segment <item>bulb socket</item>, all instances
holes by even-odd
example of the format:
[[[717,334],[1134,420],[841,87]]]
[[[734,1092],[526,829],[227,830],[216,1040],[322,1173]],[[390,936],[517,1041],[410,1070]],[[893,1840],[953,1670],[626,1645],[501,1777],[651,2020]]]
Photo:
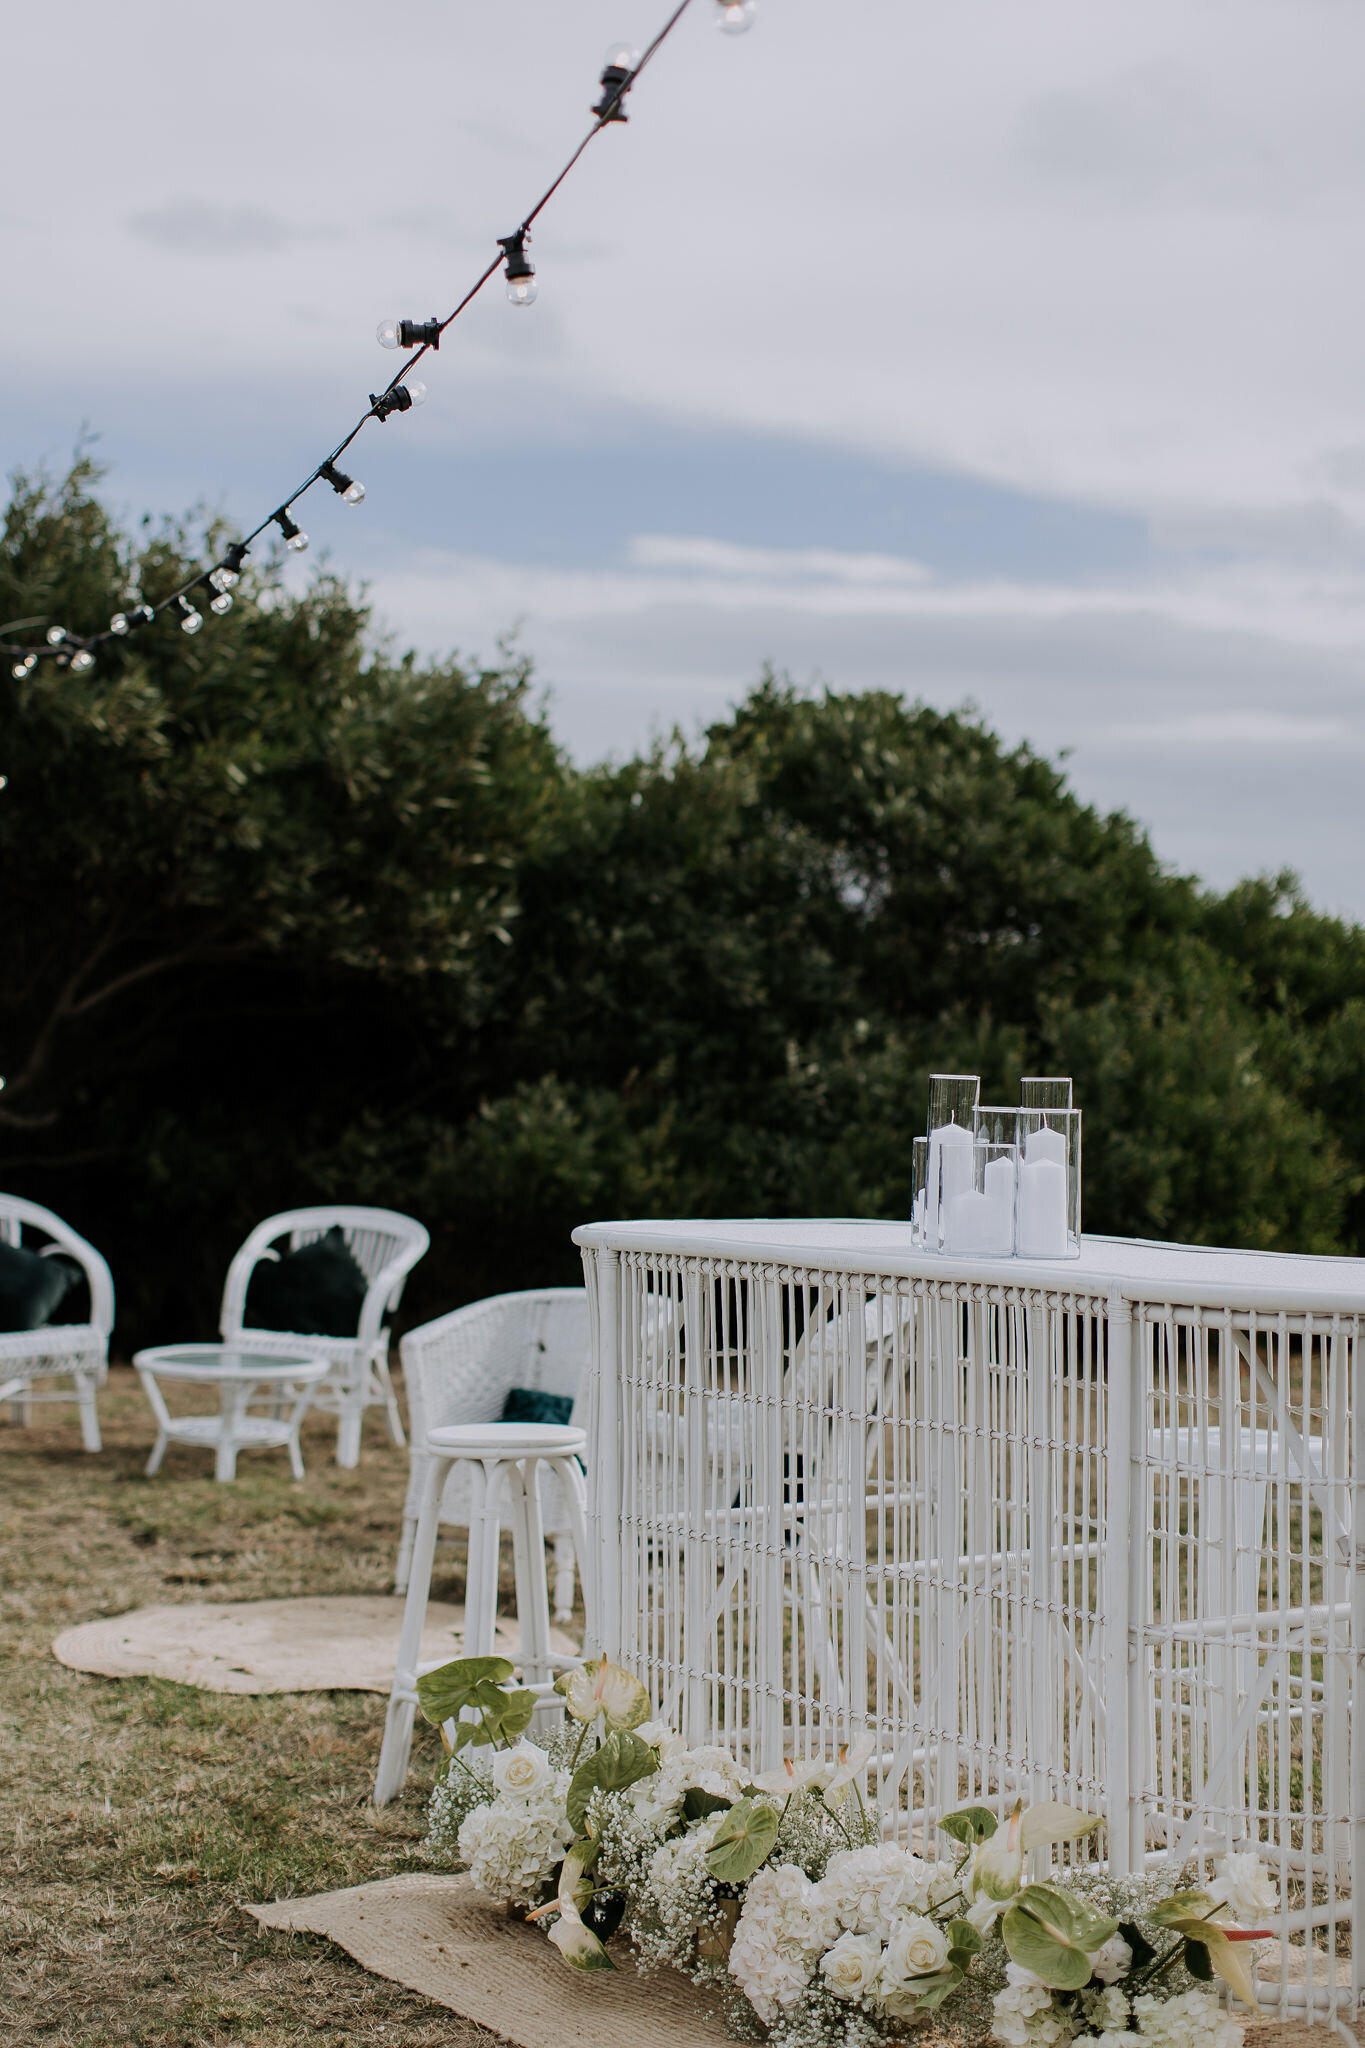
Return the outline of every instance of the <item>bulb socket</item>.
[[[600,123],[626,122],[629,118],[624,110],[623,99],[635,75],[633,71],[617,64],[608,64],[601,74],[602,97],[591,110]]]

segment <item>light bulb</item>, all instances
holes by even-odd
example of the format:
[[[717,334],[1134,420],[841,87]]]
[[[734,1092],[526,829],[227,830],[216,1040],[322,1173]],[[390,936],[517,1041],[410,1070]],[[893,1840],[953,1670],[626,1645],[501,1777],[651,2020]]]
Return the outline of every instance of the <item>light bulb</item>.
[[[352,481],[341,494],[343,503],[354,506],[360,504],[364,499],[366,494],[364,484],[358,481]]]
[[[15,663],[12,668],[12,676],[17,680],[25,680],[37,666],[37,655],[29,654]]]
[[[510,278],[506,286],[508,301],[515,306],[529,306],[535,302],[538,289],[535,277]]]
[[[603,60],[604,69],[614,69],[633,74],[640,63],[640,51],[624,41],[610,45]]]
[[[285,540],[286,547],[289,551],[301,552],[308,547],[308,535],[300,529],[286,510],[282,509],[272,515],[274,523],[278,526]]]
[[[174,598],[174,605],[179,615],[182,630],[191,635],[198,633],[204,624],[203,615],[191,604],[187,598],[182,595]]]
[[[139,627],[152,621],[155,615],[151,607],[141,602],[126,612],[121,611],[114,614],[110,621],[110,632],[121,637]]]
[[[756,0],[718,0],[719,12],[717,26],[722,33],[733,35],[744,33],[753,25],[757,11]]]
[[[129,618],[123,611],[114,613],[110,621],[110,630],[114,635],[123,636],[129,632]]]
[[[81,649],[72,656],[70,667],[73,672],[82,673],[89,671],[95,666],[95,657],[88,649]]]
[[[220,616],[225,614],[233,608],[233,598],[227,591],[220,591],[210,602],[210,610],[215,614]]]
[[[381,321],[376,330],[376,336],[381,346],[390,349],[397,349],[400,344],[400,321],[393,319]]]
[[[405,387],[410,397],[411,406],[416,407],[425,403],[429,394],[427,385],[421,379],[414,379],[407,382]]]
[[[66,630],[59,626],[52,626],[47,629],[46,638],[47,644],[51,646],[58,646],[66,639]]]
[[[225,566],[218,566],[210,572],[208,581],[217,592],[224,593],[232,589],[241,580],[238,572]]]

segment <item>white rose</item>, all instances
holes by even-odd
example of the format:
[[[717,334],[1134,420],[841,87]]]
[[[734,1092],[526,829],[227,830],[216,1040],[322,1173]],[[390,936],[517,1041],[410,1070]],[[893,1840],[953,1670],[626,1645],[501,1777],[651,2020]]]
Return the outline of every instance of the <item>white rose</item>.
[[[1208,1887],[1209,1896],[1228,1906],[1239,1921],[1253,1925],[1278,1911],[1279,1903],[1277,1888],[1273,1878],[1253,1852],[1227,1855],[1218,1865],[1215,1879]]]
[[[846,1933],[823,1955],[819,1968],[831,1993],[842,2000],[857,2000],[874,1989],[882,1961],[882,1946],[875,1938]]]
[[[548,1757],[539,1747],[524,1739],[511,1750],[497,1753],[493,1763],[493,1779],[496,1790],[502,1794],[528,1798],[538,1793],[549,1784],[554,1774]]]
[[[1091,1956],[1092,1974],[1106,1985],[1113,1986],[1128,1975],[1132,1965],[1133,1957],[1131,1947],[1121,1935],[1115,1935]]]
[[[945,1931],[925,1916],[909,1915],[894,1926],[881,1969],[880,1985],[884,1992],[902,1989],[907,1980],[936,1974],[947,1962],[949,1944]]]

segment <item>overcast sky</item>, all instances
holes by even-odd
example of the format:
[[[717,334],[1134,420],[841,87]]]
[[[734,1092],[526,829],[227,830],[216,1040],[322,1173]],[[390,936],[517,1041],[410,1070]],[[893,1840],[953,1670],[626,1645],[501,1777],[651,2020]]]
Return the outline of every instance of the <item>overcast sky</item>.
[[[972,700],[1002,733],[1060,754],[1082,796],[1140,817],[1165,860],[1217,882],[1290,864],[1322,906],[1365,916],[1365,284],[1365,8],[1346,0],[770,0],[743,38],[714,34],[715,0],[699,0],[632,99],[630,125],[601,136],[537,229],[538,304],[514,311],[496,284],[446,339],[422,410],[366,430],[351,464],[369,494],[355,511],[316,491],[301,515],[318,551],[369,582],[378,614],[402,642],[485,655],[513,628],[549,690],[556,731],[585,760],[724,712],[769,660],[801,681],[899,689],[945,707]],[[608,40],[648,40],[666,0],[411,0],[401,11],[339,0],[187,8],[181,0],[44,0],[6,21],[9,72],[0,209],[9,284],[0,321],[0,425],[9,466],[60,465],[89,422],[121,510],[179,511],[203,501],[251,524],[297,482],[394,367],[373,336],[381,316],[445,314],[580,136]]]

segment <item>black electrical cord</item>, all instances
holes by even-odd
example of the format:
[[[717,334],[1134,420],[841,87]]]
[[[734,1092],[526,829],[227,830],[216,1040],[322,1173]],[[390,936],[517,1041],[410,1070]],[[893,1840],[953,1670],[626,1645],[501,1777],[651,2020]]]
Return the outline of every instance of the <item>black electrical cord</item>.
[[[514,244],[519,252],[533,225],[603,128],[618,124],[622,101],[689,9],[693,0],[681,0],[632,68],[613,83],[594,112],[594,124],[511,237],[500,238],[500,251],[444,320],[438,323],[436,339],[421,342],[338,445],[312,469],[302,484],[274,508],[231,550],[239,562],[246,549],[273,523],[277,523],[342,456],[370,420],[385,418],[384,398],[406,380],[425,354],[438,346],[439,338],[475,299],[507,260],[507,245]],[[202,569],[151,607],[143,601],[120,616],[128,619],[121,635],[109,629],[84,639],[66,633],[58,643],[31,647],[0,642],[0,655],[20,658],[30,672],[42,658],[70,661],[74,653],[86,653],[112,638],[121,640],[133,626],[148,623],[156,614],[179,605],[213,573]]]

